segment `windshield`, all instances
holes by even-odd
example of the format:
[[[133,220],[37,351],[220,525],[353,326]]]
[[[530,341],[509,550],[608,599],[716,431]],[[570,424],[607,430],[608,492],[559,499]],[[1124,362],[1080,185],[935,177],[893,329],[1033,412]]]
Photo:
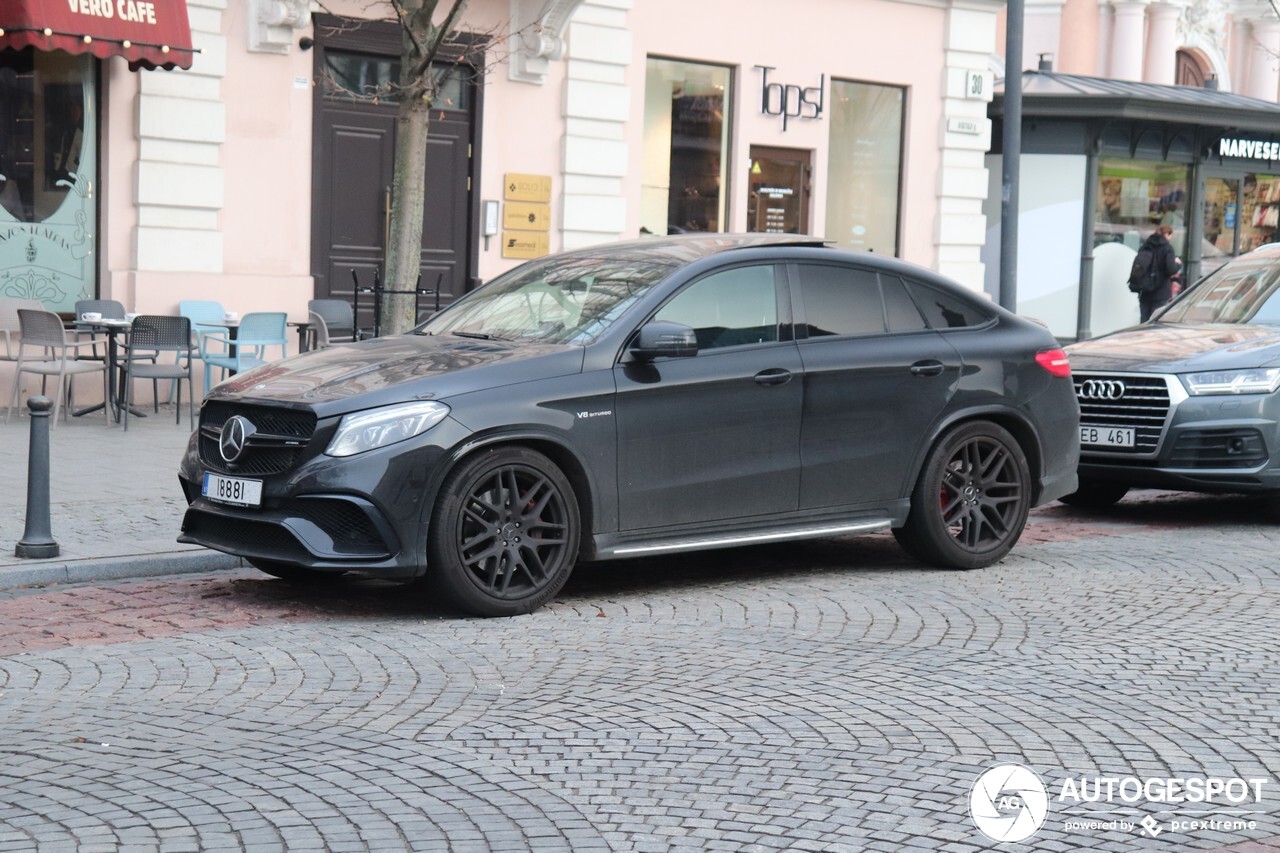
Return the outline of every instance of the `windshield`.
[[[1222,267],[1206,278],[1158,317],[1159,323],[1241,323],[1280,324],[1280,267],[1272,257],[1247,260],[1239,260]]]
[[[612,324],[621,314],[672,271],[669,265],[607,259],[573,257],[529,262],[470,294],[414,330],[419,334],[440,335],[567,344],[587,344]]]

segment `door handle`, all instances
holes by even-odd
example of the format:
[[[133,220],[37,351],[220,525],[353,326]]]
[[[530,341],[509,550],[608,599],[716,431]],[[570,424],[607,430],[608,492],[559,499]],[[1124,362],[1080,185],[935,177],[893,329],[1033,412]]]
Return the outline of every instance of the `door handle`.
[[[943,371],[945,366],[940,361],[934,360],[923,360],[915,363],[910,366],[910,371],[912,375],[919,376],[935,376],[940,375]]]
[[[754,376],[754,380],[757,384],[764,385],[780,385],[785,384],[790,381],[792,377],[792,373],[786,369],[778,368],[763,370]]]

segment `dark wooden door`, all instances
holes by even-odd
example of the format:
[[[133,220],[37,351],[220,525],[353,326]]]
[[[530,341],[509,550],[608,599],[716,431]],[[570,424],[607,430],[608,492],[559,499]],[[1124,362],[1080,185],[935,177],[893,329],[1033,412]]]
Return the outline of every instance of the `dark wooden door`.
[[[355,105],[341,108],[335,105],[324,110],[319,122],[321,138],[316,142],[322,157],[317,161],[312,224],[313,264],[316,298],[337,298],[351,301],[354,288],[352,269],[363,286],[372,286],[374,271],[382,269],[386,240],[387,201],[393,169],[395,115]],[[372,328],[371,297],[361,296],[370,312],[357,323],[362,328]]]
[[[395,27],[367,21],[356,27],[326,24],[331,18],[321,15],[317,28],[313,163],[312,264],[316,298],[353,299],[353,269],[361,287],[370,287],[384,266],[396,137],[396,103],[394,90],[386,84],[399,78],[399,33]],[[479,254],[472,235],[473,201],[471,191],[478,73],[466,65],[441,65],[445,80],[439,101],[432,111],[426,163],[424,230],[420,260],[421,287],[439,291],[439,296],[421,296],[420,313],[424,315],[467,291]],[[373,296],[360,294],[358,327],[373,328]]]

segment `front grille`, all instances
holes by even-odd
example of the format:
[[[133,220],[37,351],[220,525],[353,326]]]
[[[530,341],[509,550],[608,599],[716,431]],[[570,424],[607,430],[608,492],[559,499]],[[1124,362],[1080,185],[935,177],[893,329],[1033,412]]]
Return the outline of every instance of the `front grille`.
[[[388,547],[372,521],[364,510],[356,504],[347,500],[324,498],[309,498],[297,502],[296,509],[299,516],[312,522],[333,540],[334,549],[342,553],[365,555],[390,553]]]
[[[240,405],[231,403],[211,402],[202,409],[200,428],[200,456],[205,465],[216,470],[241,475],[264,476],[287,471],[294,466],[300,453],[315,431],[317,420],[314,412],[304,409],[290,409]],[[234,415],[241,415],[252,423],[256,431],[247,443],[244,451],[234,464],[223,459],[219,449],[219,439],[223,425]]]
[[[1086,452],[1099,452],[1137,454],[1153,454],[1157,450],[1170,407],[1169,394],[1165,379],[1161,376],[1146,376],[1073,373],[1073,380],[1080,406],[1080,422],[1082,426],[1134,428],[1135,442],[1133,447],[1096,447],[1091,445],[1081,448]],[[1122,390],[1116,399],[1085,399],[1086,382],[1120,383],[1105,385],[1106,394]]]
[[[1170,465],[1180,468],[1253,468],[1266,462],[1269,457],[1262,434],[1257,430],[1249,428],[1233,428],[1235,429],[1190,430],[1180,433],[1170,456]]]
[[[202,426],[220,429],[229,418],[237,414],[248,418],[261,433],[296,439],[308,440],[315,430],[316,418],[314,412],[306,409],[286,409],[243,405],[221,402],[210,402],[202,408],[201,419]]]

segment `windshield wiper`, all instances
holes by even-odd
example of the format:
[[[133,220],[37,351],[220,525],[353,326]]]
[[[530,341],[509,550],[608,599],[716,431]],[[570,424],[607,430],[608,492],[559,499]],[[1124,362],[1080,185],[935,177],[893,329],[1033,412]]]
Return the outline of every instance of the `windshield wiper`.
[[[504,341],[510,339],[495,335],[486,333],[457,331],[450,331],[451,335],[467,338],[485,340],[497,340]]]

